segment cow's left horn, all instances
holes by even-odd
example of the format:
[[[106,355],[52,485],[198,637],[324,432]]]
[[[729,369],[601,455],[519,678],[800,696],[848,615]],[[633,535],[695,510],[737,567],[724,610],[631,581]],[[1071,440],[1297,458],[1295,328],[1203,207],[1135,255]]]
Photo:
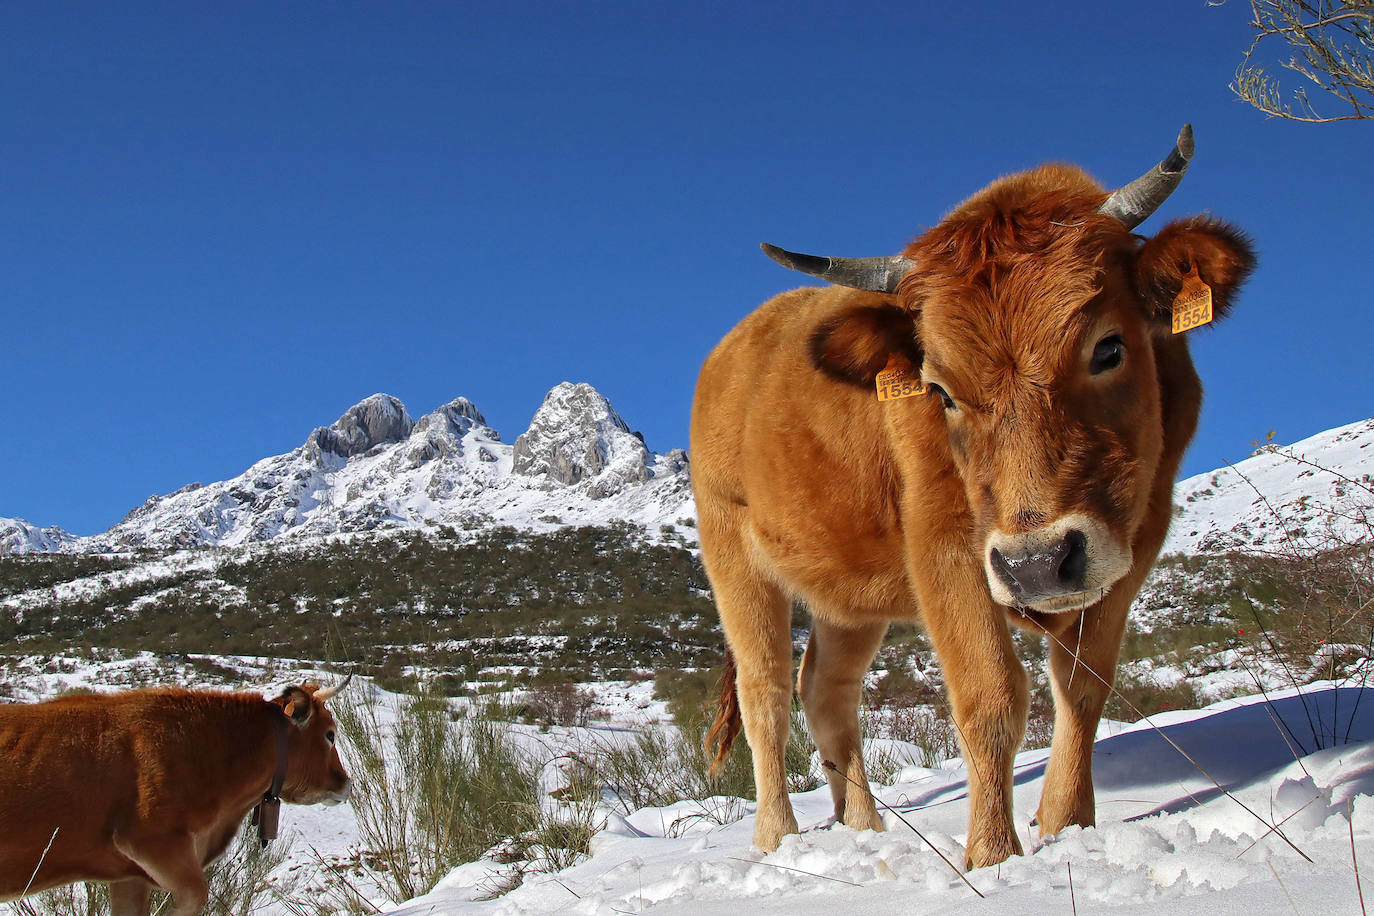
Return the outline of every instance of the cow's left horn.
[[[351,680],[353,674],[349,673],[342,682],[332,687],[326,688],[322,688],[315,693],[315,698],[322,702],[327,701],[341,692],[348,684]]]
[[[786,268],[802,272],[841,286],[864,290],[889,293],[895,292],[900,281],[915,265],[914,261],[902,256],[859,258],[822,257],[791,252],[763,242],[760,247],[768,257]]]
[[[1123,223],[1127,229],[1133,229],[1151,215],[1178,186],[1185,175],[1194,152],[1194,140],[1191,124],[1185,124],[1180,132],[1174,148],[1167,157],[1145,174],[1113,192],[1101,206],[1098,212],[1115,217]]]

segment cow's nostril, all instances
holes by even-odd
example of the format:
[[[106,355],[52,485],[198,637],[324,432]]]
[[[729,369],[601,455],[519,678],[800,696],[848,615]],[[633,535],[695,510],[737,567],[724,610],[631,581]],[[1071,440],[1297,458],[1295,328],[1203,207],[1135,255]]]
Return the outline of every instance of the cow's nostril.
[[[1086,544],[1086,537],[1082,531],[1070,530],[1064,539],[1061,550],[1063,556],[1058,568],[1058,578],[1060,583],[1074,591],[1081,590],[1085,578],[1087,561]]]
[[[1009,563],[1001,551],[995,547],[990,550],[990,559],[991,567],[1002,582],[1014,595],[1019,595],[1022,590]]]

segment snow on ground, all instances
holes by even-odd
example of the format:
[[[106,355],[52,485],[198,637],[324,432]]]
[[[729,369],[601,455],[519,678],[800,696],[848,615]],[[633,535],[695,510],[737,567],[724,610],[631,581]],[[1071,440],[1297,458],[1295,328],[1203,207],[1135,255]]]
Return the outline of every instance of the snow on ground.
[[[1028,751],[1016,757],[1015,808],[1028,854],[966,875],[985,898],[980,900],[895,813],[886,814],[886,833],[860,832],[831,824],[829,793],[825,788],[792,796],[803,831],[766,856],[752,848],[753,813],[722,828],[699,816],[700,804],[686,803],[611,819],[585,862],[555,875],[535,875],[504,898],[475,901],[490,884],[490,869],[479,862],[460,867],[428,894],[392,911],[397,914],[661,914],[820,913],[860,909],[868,916],[891,913],[1021,913],[1030,910],[1169,914],[1297,912],[1360,913],[1351,854],[1351,811],[1356,855],[1366,864],[1374,861],[1374,702],[1359,703],[1359,689],[1327,686],[1223,702],[1202,710],[1161,714],[1148,723],[1114,727],[1096,743],[1097,828],[1071,828],[1050,841],[1036,841],[1028,821],[1038,802],[1047,751]],[[955,862],[962,862],[967,813],[966,770],[955,760],[940,769],[906,768],[891,787],[874,787],[881,801],[893,807]],[[1313,729],[1347,736],[1351,743],[1316,751]],[[1169,744],[1166,734],[1226,789],[1225,793]],[[1309,861],[1265,828],[1275,822]],[[1292,734],[1278,730],[1275,716]]]
[[[858,832],[832,823],[828,788],[797,794],[792,799],[804,831],[767,856],[752,847],[753,802],[721,798],[640,810],[626,817],[610,814],[586,861],[556,874],[533,874],[507,896],[483,902],[502,867],[482,861],[454,869],[430,894],[388,910],[401,916],[660,913],[664,914],[831,913],[837,908],[862,908],[866,916],[901,913],[1021,913],[1031,909],[1171,916],[1205,910],[1217,916],[1279,912],[1359,913],[1352,857],[1351,814],[1355,853],[1366,868],[1374,869],[1374,698],[1362,698],[1360,688],[1325,685],[1220,702],[1201,710],[1162,713],[1141,724],[1103,723],[1095,753],[1098,826],[1039,841],[1030,822],[1041,791],[1047,750],[1026,751],[1016,757],[1015,809],[1027,855],[966,875],[986,899],[979,899],[911,828],[916,827],[952,861],[962,863],[967,814],[967,772],[957,758],[933,769],[910,765],[875,793],[888,806],[886,833]],[[323,894],[322,868],[356,861],[360,841],[351,807],[287,806],[282,813],[283,834],[291,839],[290,859],[279,874],[297,897]],[[628,741],[637,726],[665,717],[648,681],[596,685],[603,724],[595,730],[517,728],[527,746],[549,755],[579,740]],[[216,667],[236,671],[268,693],[290,680],[334,676],[271,660],[215,657]],[[75,658],[47,669],[45,691],[98,685],[120,671]],[[384,719],[400,698],[357,678],[348,692],[368,691],[382,701]],[[355,871],[350,878],[382,908],[388,908],[374,886]],[[1310,862],[1268,831],[1266,824],[1281,822],[1283,832]],[[1169,744],[1165,736],[1187,751],[1224,791]]]

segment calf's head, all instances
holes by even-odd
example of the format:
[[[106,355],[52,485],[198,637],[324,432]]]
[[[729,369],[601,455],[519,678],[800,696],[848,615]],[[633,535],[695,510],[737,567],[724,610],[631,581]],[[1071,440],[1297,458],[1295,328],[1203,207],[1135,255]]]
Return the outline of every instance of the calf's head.
[[[1133,542],[1144,518],[1162,451],[1165,389],[1163,350],[1186,346],[1170,326],[1174,303],[1185,283],[1209,287],[1214,318],[1224,317],[1254,260],[1248,241],[1232,227],[1204,216],[1174,221],[1149,240],[1130,232],[1180,180],[1192,152],[1191,131],[1186,127],[1173,153],[1151,172],[1111,196],[1077,168],[1054,164],[999,180],[970,198],[894,258],[844,260],[794,255],[764,246],[781,263],[844,285],[889,294],[885,299],[855,305],[818,326],[810,343],[816,368],[851,384],[866,386],[893,360],[918,368],[930,402],[919,409],[941,414],[950,458],[960,478],[973,519],[972,547],[981,554],[991,596],[999,603],[1053,613],[1092,604],[1134,565]]]
[[[324,688],[314,683],[290,687],[272,701],[281,708],[288,722],[287,761],[286,774],[281,793],[282,800],[296,804],[337,804],[347,799],[350,789],[350,779],[340,760],[336,744],[336,721],[324,703],[337,694],[347,684],[346,680],[332,688]]]

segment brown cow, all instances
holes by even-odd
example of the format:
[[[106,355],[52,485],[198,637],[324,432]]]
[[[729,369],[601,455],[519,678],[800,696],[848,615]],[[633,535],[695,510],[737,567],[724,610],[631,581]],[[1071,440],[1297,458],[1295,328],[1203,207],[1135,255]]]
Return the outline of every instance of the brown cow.
[[[1192,130],[1185,126],[1171,155],[1144,176],[1110,195],[1078,168],[1054,164],[1000,179],[970,198],[894,258],[817,258],[764,247],[780,263],[841,285],[783,292],[742,321],[710,354],[701,372],[693,410],[691,445],[702,551],[731,653],[712,740],[722,758],[742,723],[752,750],[759,802],[754,840],[765,851],[798,827],[786,793],[783,761],[792,692],[791,602],[803,601],[815,621],[797,681],[809,727],[820,754],[838,768],[828,774],[837,818],[852,827],[882,829],[862,763],[857,710],[862,679],[891,621],[920,618],[942,664],[969,776],[971,813],[965,864],[992,865],[1021,850],[1012,818],[1012,766],[1028,717],[1027,678],[1013,648],[1011,625],[1047,634],[1057,721],[1037,819],[1042,836],[1094,821],[1091,748],[1115,666],[1128,609],[1162,544],[1171,517],[1173,480],[1197,422],[1201,391],[1184,335],[1170,332],[1176,299],[1207,284],[1216,316],[1224,316],[1254,262],[1249,243],[1237,230],[1205,216],[1171,222],[1150,240],[1131,233],[1178,184],[1192,154]],[[887,367],[920,375],[926,394],[879,402],[874,377]]]
[[[199,913],[209,899],[204,868],[226,849],[246,816],[277,784],[281,800],[298,804],[337,804],[348,796],[349,780],[334,746],[335,722],[323,703],[343,688],[322,689],[314,683],[289,688],[271,702],[256,694],[158,688],[107,695],[72,695],[33,705],[0,705],[0,901],[77,881],[109,882],[112,914],[146,914],[153,885],[172,893],[177,916]],[[276,776],[284,761],[284,778]]]

